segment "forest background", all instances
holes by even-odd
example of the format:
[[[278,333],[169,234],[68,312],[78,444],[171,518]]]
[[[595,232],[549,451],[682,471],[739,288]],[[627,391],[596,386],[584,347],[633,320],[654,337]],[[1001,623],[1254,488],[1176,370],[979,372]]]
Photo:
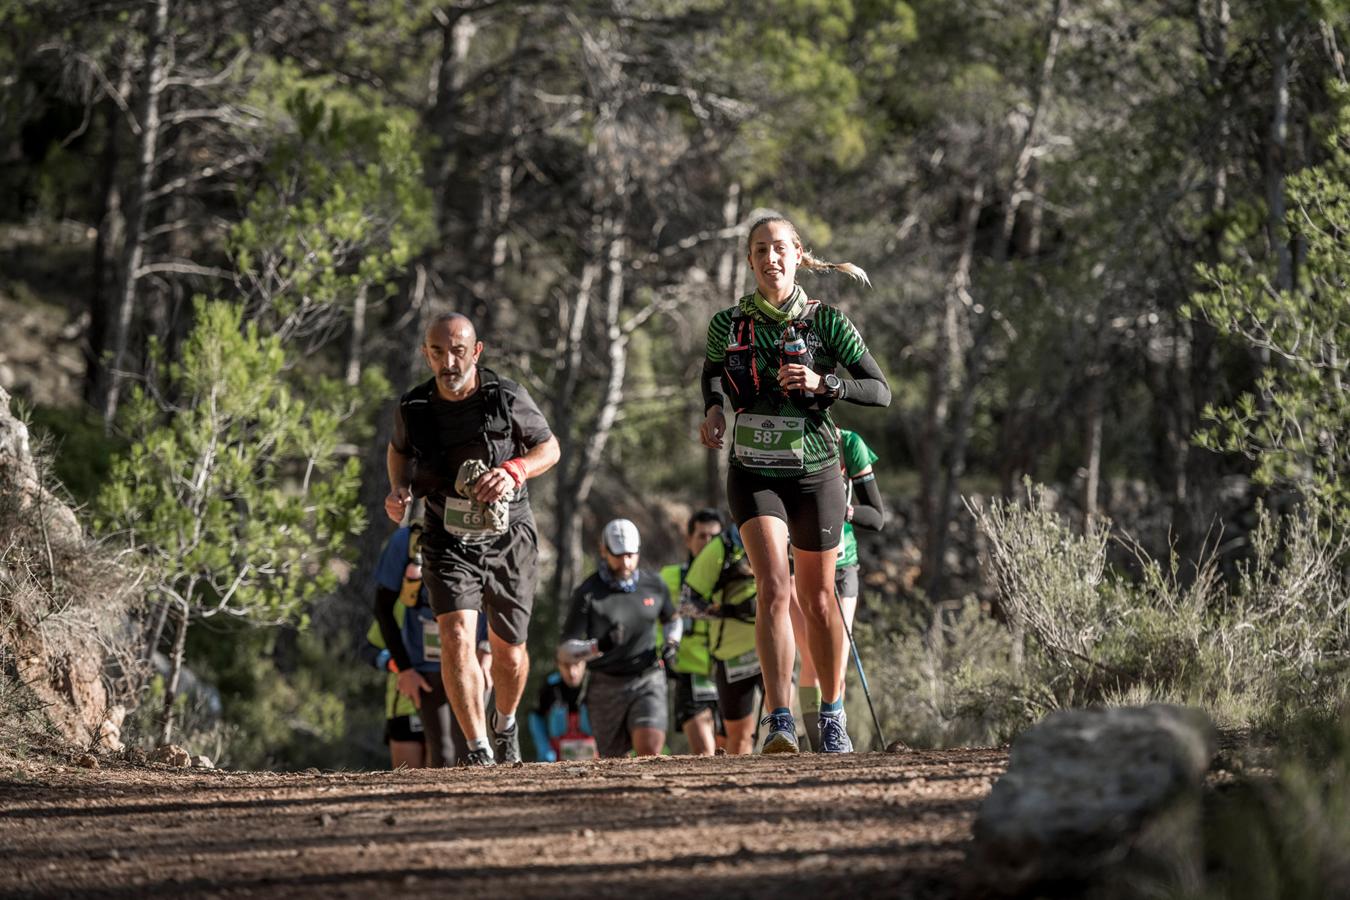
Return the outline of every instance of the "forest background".
[[[236,767],[381,767],[382,678],[354,658],[370,622],[373,564],[392,527],[383,515],[384,453],[396,394],[425,376],[416,349],[427,316],[454,308],[476,321],[488,364],[531,390],[562,443],[562,463],[532,487],[545,561],[531,637],[535,682],[550,668],[562,604],[589,565],[598,526],[622,514],[642,526],[646,565],[680,561],[679,528],[691,508],[721,504],[725,461],[697,446],[699,370],[707,318],[748,288],[746,226],[769,209],[790,216],[817,255],[862,264],[873,287],[822,277],[805,286],[852,316],[892,383],[891,408],[836,410],[874,449],[891,519],[882,536],[863,536],[864,604],[858,631],[885,730],[918,746],[1005,740],[1052,708],[1161,698],[1202,704],[1229,727],[1272,730],[1298,716],[1333,717],[1345,694],[1349,411],[1346,391],[1350,117],[1343,50],[1350,4],[1336,0],[909,0],[598,0],[591,2],[4,0],[0,4],[0,379],[46,444],[50,480],[72,500],[121,588],[101,594],[42,554],[6,550],[3,657],[8,698],[21,694],[16,659],[29,636],[97,621],[118,692],[137,706],[123,734],[148,746],[165,733],[157,710],[170,706],[178,740]]]

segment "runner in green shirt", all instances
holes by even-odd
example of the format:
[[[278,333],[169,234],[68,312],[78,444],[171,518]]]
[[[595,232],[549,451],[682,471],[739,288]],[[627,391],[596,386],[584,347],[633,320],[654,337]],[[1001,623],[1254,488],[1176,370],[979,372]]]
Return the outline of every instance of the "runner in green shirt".
[[[683,635],[674,667],[666,671],[674,686],[674,725],[684,732],[693,755],[708,756],[715,754],[719,729],[717,691],[713,676],[713,661],[709,654],[710,623],[703,619],[689,619],[684,622]],[[685,563],[664,566],[660,573],[673,599],[678,599],[690,564],[710,541],[722,532],[722,518],[718,510],[706,508],[697,511],[688,519],[685,531],[685,544],[688,554]]]
[[[850,752],[839,681],[844,635],[834,596],[835,562],[846,510],[837,439],[827,406],[840,400],[871,406],[888,406],[891,395],[884,376],[853,324],[840,310],[810,299],[796,281],[797,269],[837,269],[865,281],[865,274],[854,265],[821,262],[805,252],[794,225],[778,216],[756,221],[748,235],[748,259],[758,289],[715,315],[709,325],[702,385],[706,411],[699,438],[705,447],[722,449],[727,432],[726,407],[737,413],[731,439],[727,492],[734,521],[739,528],[757,581],[758,608],[756,642],[769,711],[763,752],[798,752],[795,724],[789,708],[794,657],[788,543],[794,547],[796,588],[807,620],[807,641],[823,675],[821,714],[822,749],[828,752]],[[841,365],[853,379],[843,382],[834,372]]]
[[[845,626],[851,630],[859,595],[860,579],[855,527],[880,532],[884,522],[884,508],[872,465],[878,458],[858,433],[848,430],[838,430],[843,472],[847,486],[846,519],[836,564],[835,591],[843,611]],[[802,660],[798,680],[798,692],[805,730],[812,749],[818,751],[820,742],[818,721],[821,689],[809,648],[799,636],[796,645]],[[794,635],[805,634],[805,618],[799,604],[794,602],[792,612]],[[848,657],[846,641],[840,652],[840,684],[842,690]]]

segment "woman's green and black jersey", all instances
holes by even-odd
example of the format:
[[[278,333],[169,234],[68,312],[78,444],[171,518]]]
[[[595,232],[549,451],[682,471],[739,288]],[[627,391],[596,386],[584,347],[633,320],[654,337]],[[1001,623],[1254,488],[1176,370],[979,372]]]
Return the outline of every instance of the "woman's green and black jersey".
[[[796,477],[839,465],[839,450],[828,410],[808,410],[794,402],[777,384],[782,334],[793,314],[806,305],[801,286],[797,286],[793,297],[778,310],[754,292],[743,297],[734,306],[721,310],[713,316],[707,331],[706,357],[709,362],[720,365],[725,361],[735,316],[750,316],[754,321],[754,357],[760,388],[754,402],[735,419],[746,427],[758,417],[798,417],[804,419],[801,465],[769,468],[747,464],[737,456],[737,423],[732,424],[729,436],[730,464],[770,477]],[[862,359],[868,351],[857,329],[844,313],[831,306],[820,304],[811,318],[806,340],[814,358],[814,369],[828,373],[838,366],[850,366]]]

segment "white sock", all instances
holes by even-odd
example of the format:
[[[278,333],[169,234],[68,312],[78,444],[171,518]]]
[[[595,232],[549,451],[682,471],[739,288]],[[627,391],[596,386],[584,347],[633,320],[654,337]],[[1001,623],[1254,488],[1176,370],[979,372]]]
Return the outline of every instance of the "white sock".
[[[501,733],[509,732],[516,725],[516,718],[514,714],[504,714],[499,711],[494,709],[494,728],[496,732]]]
[[[490,756],[492,752],[489,739],[485,737],[481,738],[467,740],[469,750],[486,750]]]

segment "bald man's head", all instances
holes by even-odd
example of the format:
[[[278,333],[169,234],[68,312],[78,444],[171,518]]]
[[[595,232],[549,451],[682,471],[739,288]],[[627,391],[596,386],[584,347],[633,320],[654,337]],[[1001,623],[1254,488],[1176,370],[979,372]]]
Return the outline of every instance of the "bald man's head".
[[[471,322],[467,317],[459,313],[452,312],[439,314],[430,321],[424,334],[424,344],[429,345],[433,333],[447,329],[450,335],[463,335],[471,344],[477,342],[476,330]]]
[[[438,391],[446,399],[461,399],[476,388],[476,365],[483,348],[470,319],[460,314],[447,313],[436,316],[427,326],[422,353],[435,377]]]

